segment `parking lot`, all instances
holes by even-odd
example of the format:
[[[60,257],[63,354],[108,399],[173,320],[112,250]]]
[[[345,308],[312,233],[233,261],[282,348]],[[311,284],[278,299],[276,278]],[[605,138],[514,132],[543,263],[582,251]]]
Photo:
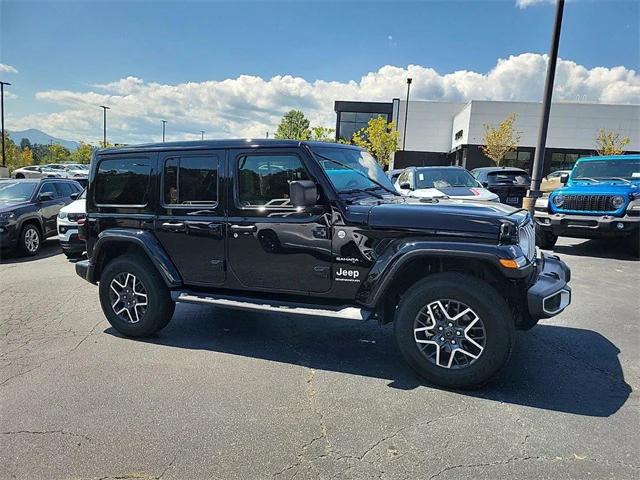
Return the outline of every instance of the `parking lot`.
[[[573,304],[565,313],[520,335],[509,368],[496,383],[480,391],[452,392],[424,385],[409,371],[394,346],[391,326],[227,311],[208,307],[178,305],[172,323],[156,337],[142,341],[122,338],[109,326],[100,309],[96,288],[79,279],[55,241],[49,241],[36,259],[5,257],[0,264],[0,478],[163,478],[280,478],[388,478],[435,479],[499,477],[629,479],[640,476],[639,408],[640,344],[640,273],[639,265],[614,245],[596,241],[561,239],[555,251],[572,267]]]

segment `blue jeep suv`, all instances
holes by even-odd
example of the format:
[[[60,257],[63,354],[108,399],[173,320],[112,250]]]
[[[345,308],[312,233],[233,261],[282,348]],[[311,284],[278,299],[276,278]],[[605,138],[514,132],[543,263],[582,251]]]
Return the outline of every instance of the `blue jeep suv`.
[[[581,238],[623,238],[629,241],[636,255],[640,241],[638,235],[640,224],[640,155],[618,155],[580,158],[569,175],[563,175],[562,182],[565,186],[552,192],[548,197],[539,198],[535,204],[536,238],[538,246],[547,249],[553,248],[559,235]]]

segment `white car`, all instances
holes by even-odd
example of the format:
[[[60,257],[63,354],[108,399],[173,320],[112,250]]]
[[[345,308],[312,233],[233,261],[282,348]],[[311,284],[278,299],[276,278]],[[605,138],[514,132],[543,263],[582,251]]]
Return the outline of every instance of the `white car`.
[[[499,202],[499,196],[486,189],[464,168],[452,166],[438,166],[436,167],[408,167],[396,180],[395,187],[402,195],[421,198],[431,198],[446,197],[456,199],[467,199]]]
[[[80,195],[77,200],[62,208],[59,213],[57,219],[57,224],[58,238],[64,254],[69,258],[76,258],[82,255],[85,250],[85,242],[78,239],[78,220],[85,218],[86,212],[85,200],[86,196],[86,189]]]
[[[28,178],[67,178],[62,174],[56,170],[51,169],[46,166],[27,166],[13,170],[11,174],[11,178],[21,179]]]

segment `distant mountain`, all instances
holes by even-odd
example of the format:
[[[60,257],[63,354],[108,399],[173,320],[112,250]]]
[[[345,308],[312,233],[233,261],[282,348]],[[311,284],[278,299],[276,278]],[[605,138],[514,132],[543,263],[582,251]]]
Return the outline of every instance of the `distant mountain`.
[[[79,145],[78,142],[57,138],[47,134],[37,129],[28,129],[23,131],[7,131],[10,138],[18,145],[23,138],[27,138],[33,144],[49,144],[51,141],[65,147],[71,151],[76,150]]]

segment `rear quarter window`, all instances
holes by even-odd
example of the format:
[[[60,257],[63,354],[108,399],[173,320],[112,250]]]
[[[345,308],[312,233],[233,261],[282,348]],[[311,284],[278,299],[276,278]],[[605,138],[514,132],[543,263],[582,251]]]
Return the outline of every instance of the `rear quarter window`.
[[[97,205],[112,205],[145,206],[148,202],[151,173],[151,166],[149,158],[115,158],[100,161],[96,175],[94,199]]]

